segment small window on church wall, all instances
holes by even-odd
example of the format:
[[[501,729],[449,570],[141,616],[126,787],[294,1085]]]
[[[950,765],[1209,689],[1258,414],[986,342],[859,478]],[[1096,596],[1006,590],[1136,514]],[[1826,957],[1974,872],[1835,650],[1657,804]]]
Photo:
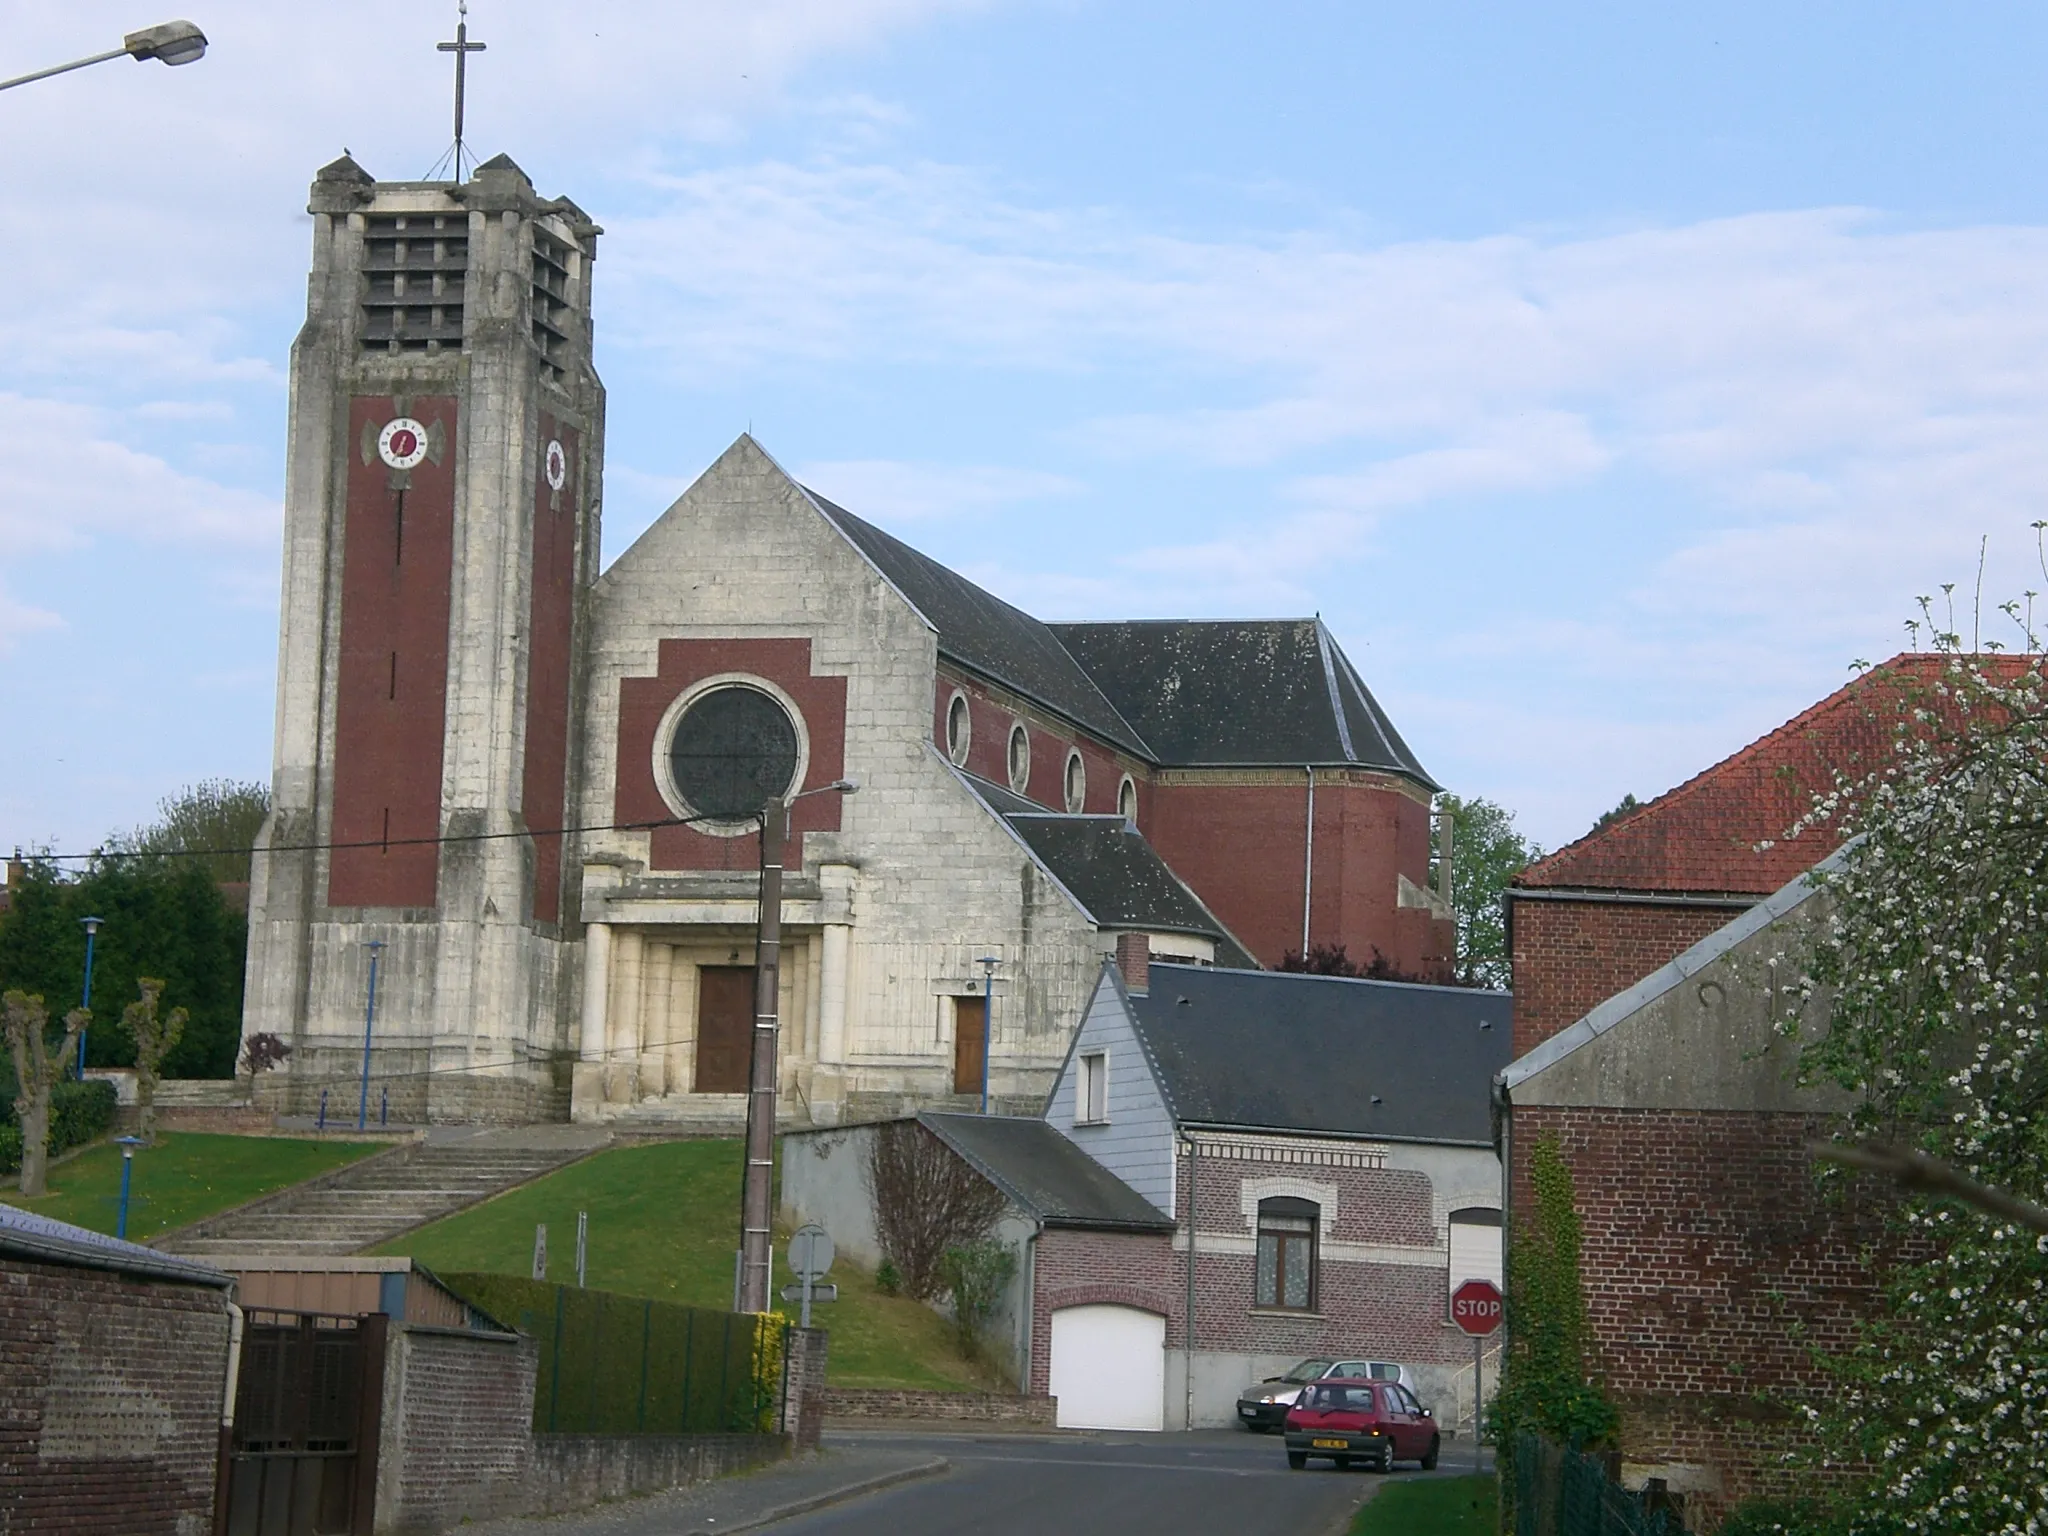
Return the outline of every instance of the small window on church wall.
[[[1021,795],[1027,790],[1030,772],[1030,744],[1027,730],[1021,722],[1013,726],[1008,745],[1008,771],[1011,788]]]
[[[1129,775],[1125,775],[1120,784],[1118,792],[1118,813],[1135,826],[1138,808],[1135,782]]]
[[[714,818],[737,820],[757,813],[768,799],[789,794],[798,766],[798,742],[794,724],[778,701],[756,688],[734,685],[711,689],[689,705],[675,727],[670,744],[670,767],[675,789],[693,813]]]
[[[957,765],[965,765],[971,744],[972,725],[970,706],[964,694],[955,692],[948,707],[946,719],[946,743],[950,760]]]
[[[1086,774],[1084,761],[1078,751],[1070,751],[1067,758],[1064,780],[1065,808],[1071,813],[1080,813],[1085,802]]]

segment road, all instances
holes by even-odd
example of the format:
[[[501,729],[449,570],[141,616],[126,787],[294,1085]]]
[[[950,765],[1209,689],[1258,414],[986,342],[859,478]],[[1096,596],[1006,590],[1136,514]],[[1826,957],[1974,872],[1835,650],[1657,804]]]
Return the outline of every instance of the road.
[[[1225,1431],[1156,1435],[1104,1435],[1053,1439],[1015,1436],[899,1436],[876,1432],[827,1436],[834,1443],[883,1449],[933,1451],[952,1463],[945,1476],[904,1485],[774,1526],[775,1536],[1013,1536],[1131,1536],[1135,1533],[1168,1532],[1178,1536],[1239,1536],[1281,1531],[1293,1536],[1326,1536],[1342,1529],[1347,1516],[1385,1478],[1361,1472],[1338,1473],[1322,1463],[1300,1472],[1289,1471],[1279,1438]]]

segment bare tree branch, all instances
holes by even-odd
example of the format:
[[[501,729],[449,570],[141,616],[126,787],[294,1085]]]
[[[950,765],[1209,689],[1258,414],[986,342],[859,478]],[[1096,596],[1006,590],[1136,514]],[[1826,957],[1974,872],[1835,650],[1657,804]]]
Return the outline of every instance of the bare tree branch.
[[[2039,1232],[2048,1233],[2048,1209],[1968,1178],[1945,1163],[1916,1151],[1869,1143],[1854,1147],[1816,1141],[1807,1147],[1811,1157],[1888,1176],[1903,1187],[1950,1198]]]

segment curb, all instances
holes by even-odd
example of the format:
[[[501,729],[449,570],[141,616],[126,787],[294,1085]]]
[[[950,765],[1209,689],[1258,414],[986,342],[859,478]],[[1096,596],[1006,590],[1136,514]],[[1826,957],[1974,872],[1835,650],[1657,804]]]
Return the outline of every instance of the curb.
[[[927,1462],[875,1475],[822,1493],[799,1499],[716,1529],[700,1525],[690,1527],[685,1536],[732,1536],[822,1509],[891,1487],[945,1473],[951,1464],[941,1456]]]

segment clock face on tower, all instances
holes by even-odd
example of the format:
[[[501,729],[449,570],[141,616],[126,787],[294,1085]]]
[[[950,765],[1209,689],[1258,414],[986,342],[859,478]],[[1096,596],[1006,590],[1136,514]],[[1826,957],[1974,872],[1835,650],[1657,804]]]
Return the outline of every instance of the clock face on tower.
[[[378,436],[378,452],[384,463],[393,469],[412,469],[426,457],[428,450],[428,430],[422,423],[409,417],[398,417],[385,425]]]

